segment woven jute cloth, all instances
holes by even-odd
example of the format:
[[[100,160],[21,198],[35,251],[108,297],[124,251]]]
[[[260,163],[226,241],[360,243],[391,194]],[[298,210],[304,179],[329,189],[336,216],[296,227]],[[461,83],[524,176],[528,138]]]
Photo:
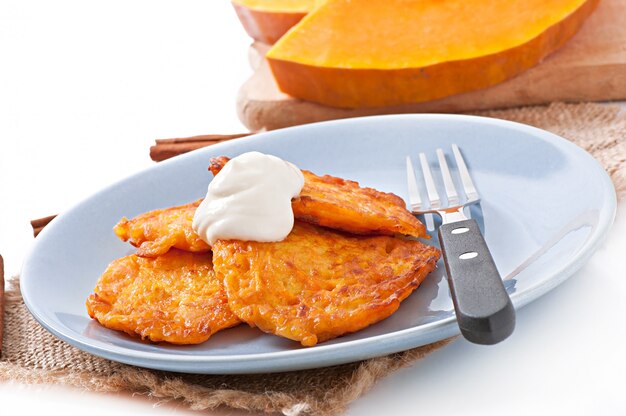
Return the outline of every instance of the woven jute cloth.
[[[4,349],[0,365],[0,380],[12,380],[28,383],[60,383],[94,391],[142,393],[161,401],[177,400],[196,410],[225,406],[255,412],[282,413],[289,416],[306,414],[329,415],[341,413],[347,405],[365,393],[380,379],[401,368],[412,365],[433,351],[447,344],[448,340],[387,356],[350,364],[311,370],[272,374],[242,375],[190,375],[148,370],[106,360],[84,353],[52,336],[34,321],[23,304],[17,279],[13,279],[6,294]],[[607,170],[621,194],[626,188],[626,114],[618,107],[593,104],[554,104],[549,106],[485,112],[479,114],[525,123],[551,131],[569,139],[591,153]]]

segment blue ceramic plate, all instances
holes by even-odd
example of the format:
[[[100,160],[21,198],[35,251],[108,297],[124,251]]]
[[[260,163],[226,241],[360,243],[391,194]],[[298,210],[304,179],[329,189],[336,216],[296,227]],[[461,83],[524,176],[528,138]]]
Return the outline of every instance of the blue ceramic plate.
[[[22,268],[21,283],[24,299],[33,316],[54,335],[83,350],[115,361],[151,368],[192,373],[245,373],[295,370],[344,363],[400,351],[458,334],[442,264],[401,306],[393,316],[366,329],[310,348],[300,347],[298,343],[263,333],[244,325],[218,333],[207,342],[194,346],[154,345],[102,327],[86,315],[85,300],[110,261],[133,252],[131,247],[116,238],[111,229],[122,216],[131,217],[149,210],[185,203],[203,196],[210,178],[206,168],[210,157],[222,155],[233,156],[252,150],[273,154],[319,174],[326,173],[359,181],[364,185],[406,197],[405,156],[426,152],[435,166],[435,148],[459,144],[483,201],[471,211],[479,223],[517,309],[551,290],[582,266],[599,246],[612,223],[616,207],[615,191],[606,173],[588,153],[556,135],[528,126],[489,118],[449,115],[397,115],[335,121],[289,128],[205,148],[159,164],[103,190],[56,218],[42,231]]]

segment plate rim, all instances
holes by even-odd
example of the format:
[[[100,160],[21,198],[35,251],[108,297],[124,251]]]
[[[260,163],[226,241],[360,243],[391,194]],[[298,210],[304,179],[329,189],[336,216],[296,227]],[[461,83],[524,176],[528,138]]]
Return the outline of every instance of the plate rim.
[[[60,339],[90,354],[132,365],[162,370],[208,374],[232,374],[287,371],[320,367],[370,358],[421,346],[459,333],[454,314],[447,318],[413,327],[360,339],[309,348],[259,353],[212,356],[198,355],[169,355],[167,351],[159,352],[136,351],[89,338],[47,319],[45,311],[31,301],[29,290],[29,270],[31,259],[36,258],[39,246],[45,243],[47,234],[54,232],[58,223],[56,217],[33,243],[23,261],[20,273],[20,285],[24,302],[31,315],[47,330]],[[608,175],[595,158],[583,149],[568,140],[548,131],[517,122],[481,116],[449,114],[392,114],[344,119],[313,123],[255,134],[238,140],[241,145],[281,134],[297,133],[300,129],[315,129],[319,126],[329,126],[381,120],[385,122],[407,119],[419,121],[424,120],[468,121],[477,124],[497,125],[518,130],[554,145],[560,152],[568,151],[588,160],[595,169],[606,195],[609,212],[599,218],[598,225],[580,248],[576,257],[522,292],[513,293],[510,298],[517,310],[558,286],[584,265],[606,238],[616,214],[617,200],[614,186]],[[166,169],[171,163],[183,163],[186,159],[208,150],[201,148],[151,166],[110,184],[94,192],[57,217],[63,218],[97,195],[155,169]],[[355,350],[362,345],[378,344],[385,346],[367,350],[343,359],[332,354],[345,349]],[[312,354],[320,358],[307,362],[298,359]],[[229,142],[209,146],[211,150],[228,147]],[[425,342],[411,342],[411,339],[421,339]],[[225,368],[230,363],[238,366]],[[250,364],[246,367],[239,367],[243,364]]]

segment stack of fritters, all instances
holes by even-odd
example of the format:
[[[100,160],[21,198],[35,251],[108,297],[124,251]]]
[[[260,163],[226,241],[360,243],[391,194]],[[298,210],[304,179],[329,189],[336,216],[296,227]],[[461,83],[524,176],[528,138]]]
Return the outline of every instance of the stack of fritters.
[[[193,344],[205,341],[214,333],[243,321],[264,331],[298,341],[306,347],[366,327],[391,315],[434,268],[440,254],[436,248],[423,244],[411,237],[427,237],[424,227],[405,207],[404,201],[395,195],[361,187],[355,182],[304,171],[305,184],[299,196],[291,201],[296,220],[293,230],[285,240],[273,243],[219,239],[211,248],[194,233],[191,226],[193,215],[200,201],[181,206],[145,213],[131,220],[122,219],[115,229],[115,233],[138,248],[137,254],[113,261],[100,279],[93,294],[86,300],[89,315],[106,327],[137,335],[155,342],[164,341],[177,344]],[[210,170],[216,175],[229,159],[223,157],[211,159]]]

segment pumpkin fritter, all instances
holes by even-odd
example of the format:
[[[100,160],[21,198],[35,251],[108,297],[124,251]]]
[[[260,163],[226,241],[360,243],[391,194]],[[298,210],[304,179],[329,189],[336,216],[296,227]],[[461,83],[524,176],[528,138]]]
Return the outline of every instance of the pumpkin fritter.
[[[399,197],[391,193],[386,193],[370,188],[363,188],[356,182],[327,175],[319,176],[304,170],[305,184],[299,196],[291,201],[295,219],[356,234],[369,235],[405,235],[428,238],[424,225],[407,210],[404,201]],[[144,257],[154,257],[166,253],[171,247],[192,252],[207,252],[211,249],[192,229],[193,216],[202,199],[184,205],[151,211],[137,216],[132,219],[122,218],[114,228],[115,233],[121,240],[129,242],[138,248],[136,255]],[[225,157],[212,158],[209,169],[216,175],[229,159]]]
[[[195,211],[202,199],[179,206],[151,211],[140,215],[130,220],[123,218],[114,228],[115,234],[124,241],[128,241],[138,248],[136,255],[144,257],[154,257],[166,253],[171,247],[192,252],[209,252],[210,248],[193,230],[191,225]]]
[[[240,322],[230,309],[227,302],[222,280],[217,278],[213,270],[211,254],[198,254],[172,249],[168,253],[156,258],[145,258],[134,255],[127,256],[113,261],[100,278],[94,291],[88,298],[86,304],[89,315],[107,328],[122,331],[155,342],[165,341],[175,344],[197,344],[205,341],[215,332],[235,325]]]
[[[427,274],[431,272],[440,256],[439,250],[414,240],[385,236],[355,236],[297,221],[286,240],[272,243],[230,240],[218,240],[213,246],[213,263],[218,280],[223,278],[230,309],[243,321],[264,331],[299,341],[304,346],[310,346],[364,328],[389,316],[396,311],[402,301],[419,286]]]
[[[320,176],[306,170],[302,170],[305,179],[305,183],[300,195],[292,200],[292,208],[296,219],[314,224],[345,231],[356,234],[371,235],[406,235],[416,237],[429,238],[424,225],[407,210],[404,200],[394,194],[382,192],[375,189],[360,187],[358,182],[342,179],[328,175]],[[230,159],[224,156],[216,158],[212,158],[209,165],[209,169],[215,176]]]

